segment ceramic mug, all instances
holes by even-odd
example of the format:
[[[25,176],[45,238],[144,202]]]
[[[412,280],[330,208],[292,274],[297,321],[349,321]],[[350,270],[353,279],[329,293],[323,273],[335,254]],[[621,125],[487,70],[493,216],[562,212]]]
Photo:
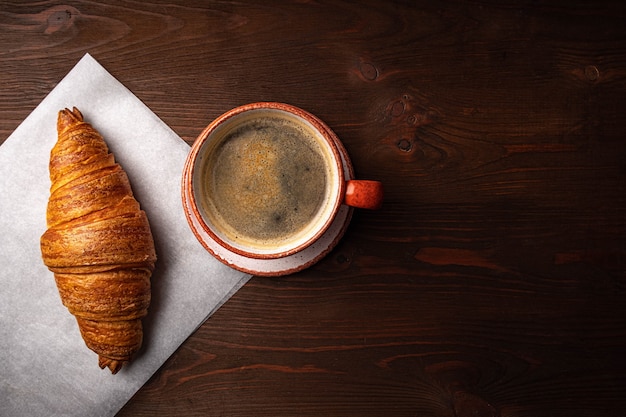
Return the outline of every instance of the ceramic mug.
[[[239,270],[262,275],[280,275],[304,268],[328,252],[346,228],[336,233],[338,217],[344,207],[375,209],[381,207],[383,194],[381,182],[354,179],[350,162],[340,141],[331,129],[315,116],[297,107],[283,103],[261,102],[235,108],[220,116],[205,128],[194,143],[184,166],[182,189],[183,206],[189,225],[201,244],[221,261]],[[336,235],[329,246],[320,251],[314,248],[328,232]],[[309,259],[316,251],[321,253]]]

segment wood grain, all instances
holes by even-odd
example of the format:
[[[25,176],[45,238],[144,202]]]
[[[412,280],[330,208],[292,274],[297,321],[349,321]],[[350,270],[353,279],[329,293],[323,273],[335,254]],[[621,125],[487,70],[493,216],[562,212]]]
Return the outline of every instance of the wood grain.
[[[357,212],[343,241],[327,258],[308,270],[280,279],[254,278],[194,333],[120,412],[119,416],[223,415],[236,416],[533,416],[623,417],[626,406],[626,325],[625,292],[626,216],[626,7],[619,1],[582,2],[560,1],[324,1],[218,2],[153,0],[145,2],[0,2],[0,140],[4,140],[82,56],[89,52],[190,144],[213,118],[234,106],[255,101],[282,101],[303,107],[326,121],[345,143],[359,177],[383,180],[387,196],[382,210]]]

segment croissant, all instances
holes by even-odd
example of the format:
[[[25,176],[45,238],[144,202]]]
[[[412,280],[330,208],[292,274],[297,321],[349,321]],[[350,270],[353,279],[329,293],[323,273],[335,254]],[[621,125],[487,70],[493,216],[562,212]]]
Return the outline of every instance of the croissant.
[[[102,136],[89,124],[84,121],[81,113],[76,107],[59,111],[57,124],[58,140],[51,151],[49,165],[51,185],[47,211],[47,228],[40,241],[43,263],[53,272],[62,303],[75,316],[83,339],[88,348],[98,354],[100,368],[108,367],[114,375],[141,347],[143,336],[141,319],[146,316],[151,297],[150,280],[156,260],[156,256],[152,234],[146,215],[134,198],[127,175],[111,154]]]

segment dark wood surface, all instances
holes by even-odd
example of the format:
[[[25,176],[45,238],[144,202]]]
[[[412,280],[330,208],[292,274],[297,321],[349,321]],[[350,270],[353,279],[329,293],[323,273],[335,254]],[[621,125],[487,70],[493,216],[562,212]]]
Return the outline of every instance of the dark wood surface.
[[[259,2],[166,0],[134,1],[0,1],[0,140],[4,141],[86,51],[91,54],[190,144],[208,122],[232,107],[254,101],[284,101],[310,110],[328,123],[344,142],[359,176],[383,181],[387,199],[380,212],[358,211],[340,245],[316,266],[285,278],[254,278],[194,333],[120,412],[120,416],[567,416],[626,416],[626,311],[625,304],[626,204],[626,7],[623,2],[531,1],[309,1]]]

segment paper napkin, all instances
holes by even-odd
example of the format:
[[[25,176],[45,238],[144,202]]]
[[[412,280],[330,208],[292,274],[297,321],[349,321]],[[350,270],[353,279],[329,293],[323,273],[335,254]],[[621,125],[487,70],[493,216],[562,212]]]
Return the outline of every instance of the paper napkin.
[[[180,187],[182,168],[190,148],[144,104],[89,55],[85,55],[66,76],[0,147],[0,416],[113,416],[198,326],[248,280],[249,276],[228,267],[215,260],[197,241],[188,226],[182,209]],[[158,259],[152,279],[152,301],[148,316],[144,321],[144,339],[142,351],[116,375],[99,368],[97,356],[85,346],[74,318],[61,303],[53,275],[43,264],[38,240],[46,228],[45,215],[50,184],[48,170],[50,150],[56,141],[56,123],[58,110],[77,106],[86,118],[104,137],[111,151],[128,174],[135,196],[148,215],[155,241]]]

